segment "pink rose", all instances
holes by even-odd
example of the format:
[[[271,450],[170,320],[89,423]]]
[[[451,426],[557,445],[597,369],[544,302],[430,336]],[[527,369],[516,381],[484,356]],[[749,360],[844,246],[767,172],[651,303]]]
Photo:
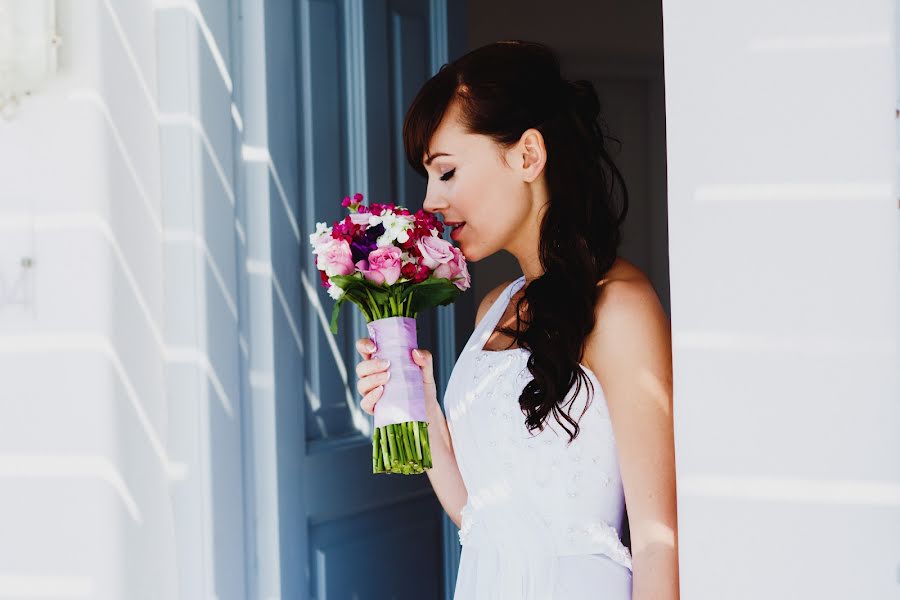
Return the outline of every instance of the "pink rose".
[[[378,284],[382,284],[393,285],[399,278],[401,274],[401,249],[392,245],[378,248],[370,253],[368,257],[368,263],[364,260],[359,261],[356,265],[363,274],[366,279]]]
[[[452,260],[454,256],[452,251],[454,246],[442,238],[434,236],[424,236],[418,240],[417,247],[422,256],[421,263],[429,269],[436,269],[439,265],[448,263]]]
[[[342,239],[332,239],[317,246],[316,250],[317,258],[317,268],[324,271],[328,277],[336,275],[348,275],[353,273],[355,269],[352,259],[352,252],[349,243]]]
[[[439,265],[433,274],[437,278],[446,278],[452,280],[457,277],[461,278],[453,282],[459,289],[464,291],[470,287],[471,283],[471,278],[467,268],[467,264],[461,251],[456,247],[451,245],[453,257],[448,263]]]

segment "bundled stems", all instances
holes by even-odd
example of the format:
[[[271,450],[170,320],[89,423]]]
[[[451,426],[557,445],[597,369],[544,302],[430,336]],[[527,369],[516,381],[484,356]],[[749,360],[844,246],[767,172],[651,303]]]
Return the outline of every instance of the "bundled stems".
[[[376,429],[373,438],[373,473],[415,474],[419,474],[432,467],[428,430],[428,422],[420,421],[411,421],[397,424],[390,424]]]
[[[412,309],[412,299],[415,291],[411,291],[405,300],[400,301],[400,292],[391,291],[392,295],[387,298],[387,304],[377,302],[370,290],[365,289],[366,298],[358,297],[349,297],[349,299],[361,309],[368,322],[393,316],[416,317],[418,313]]]
[[[372,441],[373,473],[419,474],[432,467],[432,462],[428,434],[428,423],[423,421],[409,421],[376,428]],[[401,316],[415,318],[416,314],[412,307],[412,290],[404,301],[400,301],[400,292],[392,289],[386,304],[379,304],[367,288],[368,303],[363,299],[357,302],[370,322],[375,320],[392,316]]]

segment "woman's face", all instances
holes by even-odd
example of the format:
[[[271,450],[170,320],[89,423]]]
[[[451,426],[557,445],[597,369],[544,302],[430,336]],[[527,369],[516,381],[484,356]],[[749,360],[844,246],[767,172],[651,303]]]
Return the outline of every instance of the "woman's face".
[[[466,223],[461,228],[451,227],[451,236],[468,261],[477,261],[498,251],[518,246],[523,233],[534,229],[526,226],[533,217],[533,194],[522,166],[522,156],[515,148],[503,153],[509,164],[504,163],[497,146],[489,137],[465,132],[458,120],[458,108],[455,102],[451,105],[433,136],[423,161],[429,176],[423,209],[429,212],[442,214],[444,223]],[[425,163],[431,155],[430,164]]]

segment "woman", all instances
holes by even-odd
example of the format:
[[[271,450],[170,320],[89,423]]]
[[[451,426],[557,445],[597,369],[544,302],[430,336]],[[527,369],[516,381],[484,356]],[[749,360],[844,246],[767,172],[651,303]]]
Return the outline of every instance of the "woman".
[[[668,321],[648,277],[617,254],[628,199],[623,180],[608,154],[598,122],[599,102],[590,82],[563,80],[556,55],[543,45],[510,40],[482,47],[445,66],[423,86],[407,112],[403,130],[408,162],[428,180],[424,209],[443,216],[467,261],[477,261],[504,248],[516,257],[524,275],[489,292],[477,312],[476,327],[452,372],[444,400],[446,418],[437,399],[430,351],[414,350],[413,359],[423,369],[434,467],[427,472],[440,503],[459,528],[463,547],[455,594],[455,600],[673,599],[678,597],[675,473],[672,420],[671,343]],[[390,368],[371,357],[375,349],[370,338],[356,342],[362,358],[356,368],[362,409],[372,415]],[[623,191],[622,211],[614,211],[615,184]],[[619,534],[627,518],[631,548],[624,545]]]

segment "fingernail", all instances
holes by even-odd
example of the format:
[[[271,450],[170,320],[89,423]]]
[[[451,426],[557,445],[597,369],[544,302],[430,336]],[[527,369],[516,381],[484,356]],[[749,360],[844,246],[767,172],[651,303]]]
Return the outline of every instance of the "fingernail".
[[[416,358],[420,358],[421,356],[421,354],[419,350],[418,349],[414,349],[413,352]]]
[[[384,359],[378,364],[384,369],[388,368],[390,365],[390,360],[386,359]]]
[[[384,388],[384,385],[382,385],[377,388],[377,389],[379,392],[383,392]]]

